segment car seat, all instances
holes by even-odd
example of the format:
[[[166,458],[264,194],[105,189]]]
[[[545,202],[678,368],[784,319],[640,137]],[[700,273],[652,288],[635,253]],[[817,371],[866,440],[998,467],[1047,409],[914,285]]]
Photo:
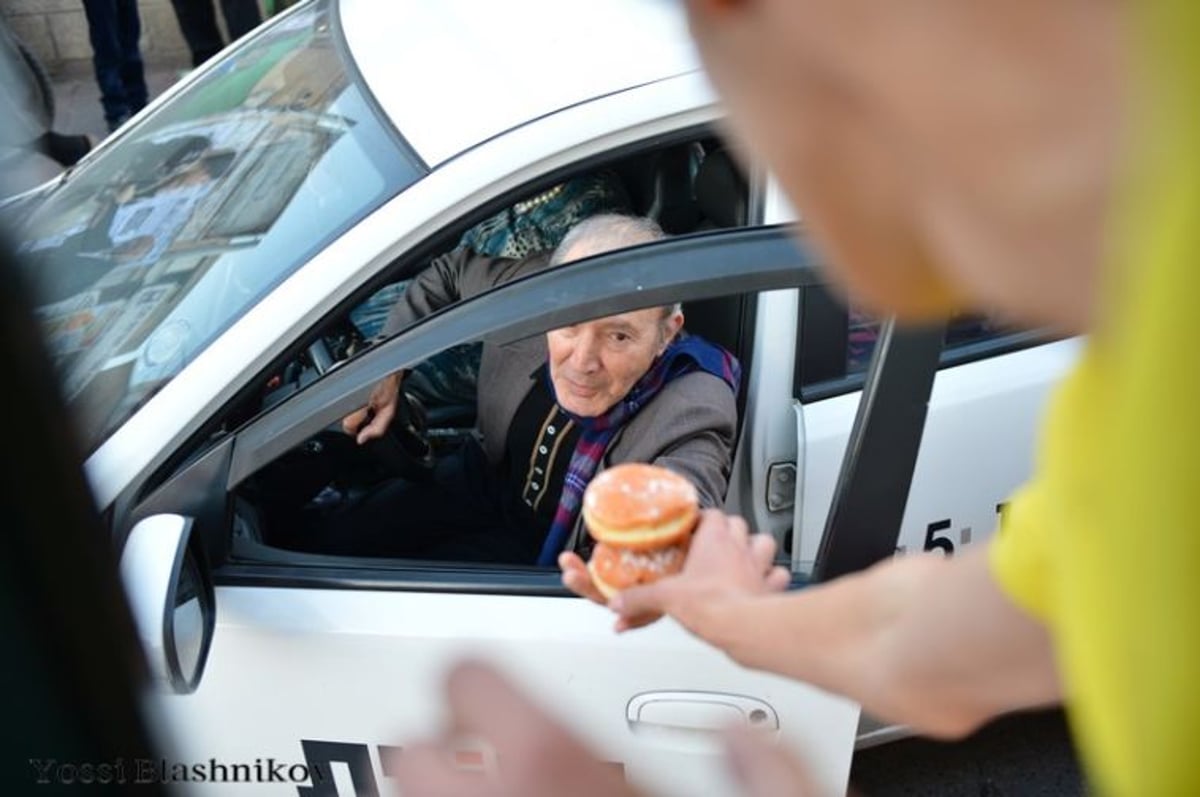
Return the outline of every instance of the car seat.
[[[634,157],[614,166],[615,170],[625,186],[630,200],[632,213],[654,219],[669,236],[693,231],[701,218],[692,189],[692,183],[703,157],[703,147],[697,142],[688,142]]]

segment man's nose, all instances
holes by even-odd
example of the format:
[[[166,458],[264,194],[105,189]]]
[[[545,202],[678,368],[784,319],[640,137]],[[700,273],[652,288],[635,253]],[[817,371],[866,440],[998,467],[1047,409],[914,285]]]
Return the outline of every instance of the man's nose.
[[[582,372],[591,372],[599,369],[599,338],[594,333],[584,331],[576,340],[570,356],[570,364],[576,370]]]

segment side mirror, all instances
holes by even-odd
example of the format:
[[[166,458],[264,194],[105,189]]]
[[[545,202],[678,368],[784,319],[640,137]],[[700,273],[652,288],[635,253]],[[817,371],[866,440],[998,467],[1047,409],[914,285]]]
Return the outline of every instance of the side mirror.
[[[130,606],[153,676],[175,692],[185,694],[194,691],[201,677],[214,631],[215,603],[211,580],[190,543],[192,519],[184,516],[163,514],[148,517],[137,523],[130,533],[121,557],[120,572]]]

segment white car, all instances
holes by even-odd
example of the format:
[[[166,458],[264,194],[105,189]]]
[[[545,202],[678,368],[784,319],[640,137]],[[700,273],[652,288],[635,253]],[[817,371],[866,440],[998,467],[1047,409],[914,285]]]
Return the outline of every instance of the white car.
[[[858,706],[806,685],[741,668],[669,622],[617,637],[608,611],[566,594],[552,568],[302,554],[280,545],[288,517],[374,473],[418,471],[472,428],[470,379],[444,351],[483,340],[514,340],[588,318],[680,300],[690,329],[734,351],[744,365],[739,436],[726,506],[778,538],[800,585],[819,563],[823,531],[879,325],[835,301],[807,253],[780,225],[796,218],[765,172],[737,168],[715,129],[723,112],[698,65],[675,5],[633,0],[587,6],[544,0],[509,3],[312,0],[278,17],[173,88],[65,177],[7,207],[45,301],[40,311],[88,452],[86,472],[123,557],[122,570],[177,741],[175,779],[261,778],[263,761],[283,762],[268,784],[282,794],[374,794],[387,787],[386,747],[435,728],[443,668],[467,652],[498,661],[634,780],[663,795],[729,792],[715,733],[730,722],[745,722],[807,751],[824,790],[844,790],[853,749],[903,731],[860,722]],[[1078,344],[964,318],[950,324],[897,548],[948,553],[987,539],[1006,496],[1029,474],[1036,419],[1048,390],[1077,356]],[[462,242],[517,247],[553,233],[528,227],[538,207],[579,194],[655,218],[678,237],[544,272],[457,304],[384,341],[375,341],[382,309],[430,259]],[[427,368],[426,427],[373,458],[350,445],[337,426],[383,375],[411,366]],[[488,765],[481,750],[464,748],[463,766]]]

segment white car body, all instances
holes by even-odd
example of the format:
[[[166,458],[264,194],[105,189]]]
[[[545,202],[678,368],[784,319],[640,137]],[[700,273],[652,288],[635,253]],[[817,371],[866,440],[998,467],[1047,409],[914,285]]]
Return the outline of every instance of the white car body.
[[[177,743],[173,755],[182,762],[321,764],[334,779],[241,786],[302,794],[371,794],[388,786],[381,748],[436,730],[441,711],[440,681],[449,662],[467,654],[499,662],[544,705],[655,794],[732,794],[715,731],[730,722],[756,723],[807,754],[824,794],[844,791],[854,744],[882,740],[898,731],[860,723],[857,705],[807,685],[742,668],[666,620],[634,634],[616,636],[608,612],[585,601],[536,591],[465,589],[341,571],[316,586],[249,567],[225,578],[217,568],[211,648],[194,691],[156,699]],[[623,2],[587,6],[543,0],[507,4],[341,1],[340,22],[347,49],[369,93],[430,171],[350,227],[261,297],[206,345],[96,448],[85,465],[99,505],[113,516],[118,540],[128,535],[149,478],[195,443],[196,433],[329,312],[408,252],[478,208],[576,164],[719,121],[723,113],[697,63],[677,8],[667,3]],[[1030,473],[1036,422],[1048,391],[1073,363],[1080,343],[1068,340],[989,351],[938,372],[898,547],[919,552],[946,534],[956,547],[986,541],[995,525],[997,508]],[[792,566],[799,575],[812,569],[858,401],[859,388],[808,398],[795,387],[801,288],[759,292],[742,428],[727,505],[782,540],[790,529]],[[87,163],[103,163],[109,150],[233,58],[226,53],[203,68],[148,109]],[[793,221],[794,213],[768,179],[751,180],[749,201],[759,224]],[[306,3],[264,26],[265,32],[296,24],[312,6]],[[240,440],[268,440],[262,420],[253,420]],[[261,31],[231,49],[253,48]],[[190,513],[169,504],[156,512]]]

